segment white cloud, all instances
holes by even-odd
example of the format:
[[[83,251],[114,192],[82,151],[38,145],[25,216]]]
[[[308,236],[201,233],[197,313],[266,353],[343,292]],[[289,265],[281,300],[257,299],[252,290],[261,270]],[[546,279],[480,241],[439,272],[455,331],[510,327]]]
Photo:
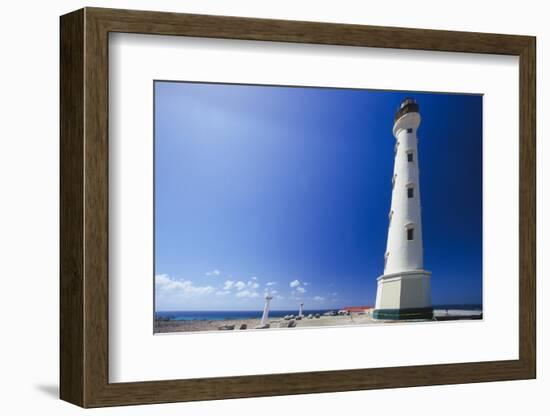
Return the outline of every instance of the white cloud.
[[[206,272],[206,276],[219,276],[221,272],[218,270],[217,269],[210,271]]]
[[[197,296],[213,293],[216,289],[211,286],[195,286],[191,280],[180,280],[172,278],[166,274],[155,275],[155,284],[156,290],[162,293],[170,293],[175,295],[192,296]]]
[[[225,291],[232,289],[236,289],[237,291],[241,291],[247,288],[253,291],[254,291],[259,288],[260,285],[256,282],[251,280],[247,282],[227,280],[224,284],[223,289]]]
[[[272,281],[268,282],[267,281],[266,286],[272,286],[278,284],[275,282],[270,282]]]
[[[313,300],[318,301],[323,301],[326,299],[323,297],[319,296],[315,296],[313,299]]]
[[[247,285],[248,287],[252,289],[256,289],[260,286],[259,285],[257,282],[249,281],[248,280]]]
[[[267,288],[265,288],[264,292],[264,296],[268,295],[273,296],[277,294],[278,293],[277,290],[271,290]]]
[[[307,286],[311,283],[308,282],[302,282],[303,286]]]
[[[251,277],[251,281],[252,280],[256,281],[257,279],[257,277],[253,276],[255,277]]]
[[[254,298],[259,296],[259,293],[255,291],[251,291],[247,289],[246,290],[242,290],[236,293],[236,297],[240,297],[239,298],[243,297],[247,297]]]
[[[218,296],[224,296],[229,294],[231,292],[228,290],[219,290],[214,293]]]
[[[302,294],[306,292],[306,290],[302,285],[306,282],[302,283],[297,279],[290,282],[290,287],[294,289],[291,294],[295,297],[296,293]]]
[[[338,294],[338,292],[335,292],[331,293],[331,296],[337,296]]]

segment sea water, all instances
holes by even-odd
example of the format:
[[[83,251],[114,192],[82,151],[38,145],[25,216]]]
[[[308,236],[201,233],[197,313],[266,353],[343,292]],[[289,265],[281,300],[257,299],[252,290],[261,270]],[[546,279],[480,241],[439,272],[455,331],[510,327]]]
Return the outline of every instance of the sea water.
[[[227,320],[250,319],[260,319],[263,312],[262,310],[250,311],[159,311],[155,313],[155,319],[180,321],[189,320]],[[475,312],[482,312],[482,305],[478,304],[451,304],[447,305],[434,305],[433,310],[459,310]],[[269,318],[280,318],[289,315],[298,315],[298,310],[269,310]],[[318,314],[323,315],[324,313],[332,311],[337,312],[339,309],[307,309],[302,312],[306,316],[310,314]]]
[[[250,319],[260,319],[262,315],[263,311],[258,311],[160,311],[155,314],[156,319],[162,319],[178,321],[187,320],[227,320]],[[299,311],[297,310],[269,310],[269,318],[279,318],[288,315],[298,315]],[[317,309],[315,310],[304,310],[303,313],[306,317],[309,313],[314,315],[317,313],[321,314],[331,311],[336,311],[333,309]]]

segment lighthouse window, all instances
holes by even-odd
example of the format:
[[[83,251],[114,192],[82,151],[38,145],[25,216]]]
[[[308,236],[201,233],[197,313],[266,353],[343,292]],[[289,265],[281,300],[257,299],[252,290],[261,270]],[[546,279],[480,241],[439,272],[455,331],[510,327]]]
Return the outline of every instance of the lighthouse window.
[[[413,131],[413,129],[411,128],[407,128],[407,133],[412,133]]]
[[[407,240],[411,241],[414,240],[414,228],[408,228],[407,231]]]
[[[409,198],[413,198],[414,196],[414,189],[413,187],[409,187],[408,189],[407,187],[407,197]]]
[[[413,162],[413,154],[414,153],[410,152],[408,153],[407,154],[407,161],[409,162]]]

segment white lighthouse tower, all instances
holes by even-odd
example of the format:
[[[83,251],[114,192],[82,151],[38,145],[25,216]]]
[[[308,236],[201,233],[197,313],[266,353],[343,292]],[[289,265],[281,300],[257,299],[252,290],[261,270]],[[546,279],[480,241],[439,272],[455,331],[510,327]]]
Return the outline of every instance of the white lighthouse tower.
[[[389,223],[387,245],[384,264],[384,274],[378,278],[376,303],[373,315],[374,319],[432,319],[433,315],[430,284],[431,272],[424,270],[419,173],[419,163],[417,144],[417,132],[421,119],[418,105],[414,99],[406,98],[401,103],[395,115],[393,129],[393,134],[396,140],[391,206],[389,214]]]
[[[260,325],[262,327],[266,327],[269,314],[269,308],[271,299],[272,301],[272,296],[271,296],[267,294],[265,296],[265,303]]]

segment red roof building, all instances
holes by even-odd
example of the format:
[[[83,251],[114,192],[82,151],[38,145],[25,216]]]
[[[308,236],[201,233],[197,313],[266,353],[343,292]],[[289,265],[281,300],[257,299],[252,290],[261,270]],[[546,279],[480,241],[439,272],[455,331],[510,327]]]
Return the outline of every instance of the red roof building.
[[[363,312],[369,310],[373,308],[372,306],[346,306],[342,308],[341,309],[341,310],[345,310],[351,312]]]

